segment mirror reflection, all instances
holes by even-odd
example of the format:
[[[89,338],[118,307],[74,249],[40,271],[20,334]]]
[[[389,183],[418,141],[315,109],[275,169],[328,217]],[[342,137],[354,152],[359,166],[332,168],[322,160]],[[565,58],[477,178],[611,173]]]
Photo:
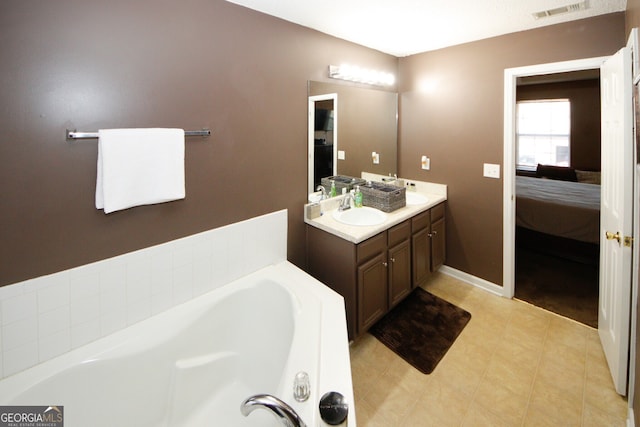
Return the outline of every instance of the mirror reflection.
[[[308,85],[309,105],[309,193],[314,192],[322,177],[337,175],[360,177],[362,172],[390,175],[397,174],[397,93],[333,83],[310,81]]]

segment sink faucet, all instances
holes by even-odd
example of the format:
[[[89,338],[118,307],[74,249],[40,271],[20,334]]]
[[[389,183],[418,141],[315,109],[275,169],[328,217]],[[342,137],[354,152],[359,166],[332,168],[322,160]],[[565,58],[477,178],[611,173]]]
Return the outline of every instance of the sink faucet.
[[[292,407],[283,401],[274,396],[266,394],[260,394],[249,397],[243,402],[240,408],[242,414],[246,417],[254,410],[258,408],[266,409],[272,412],[284,427],[306,427],[306,425]]]
[[[350,200],[355,200],[353,193],[346,193],[343,198],[339,205],[338,210],[341,211],[347,210],[351,208],[350,204]]]
[[[321,191],[322,193],[322,199],[320,200],[324,200],[328,198],[328,195],[324,186],[320,185],[319,184],[315,191]]]

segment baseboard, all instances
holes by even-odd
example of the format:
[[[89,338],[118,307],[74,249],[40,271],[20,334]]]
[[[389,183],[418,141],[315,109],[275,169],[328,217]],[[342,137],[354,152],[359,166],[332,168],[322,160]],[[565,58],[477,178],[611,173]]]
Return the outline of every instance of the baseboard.
[[[440,267],[439,271],[445,274],[484,290],[493,294],[500,296],[505,296],[505,289],[501,286],[480,278],[467,273],[445,265]]]

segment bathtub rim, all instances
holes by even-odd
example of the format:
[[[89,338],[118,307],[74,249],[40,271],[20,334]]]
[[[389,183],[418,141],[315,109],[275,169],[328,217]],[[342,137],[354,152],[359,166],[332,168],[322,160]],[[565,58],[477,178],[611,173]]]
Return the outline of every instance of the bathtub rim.
[[[4,396],[3,400],[9,401],[14,399],[36,385],[75,365],[93,360],[100,355],[130,344],[133,339],[140,336],[137,332],[147,327],[150,322],[169,319],[175,316],[176,311],[183,311],[192,306],[201,306],[222,298],[244,287],[250,287],[254,281],[264,278],[271,280],[287,288],[291,295],[297,296],[299,292],[308,292],[321,302],[319,323],[321,327],[317,338],[320,351],[315,362],[317,377],[311,380],[317,383],[312,385],[312,395],[309,401],[300,403],[294,400],[291,393],[292,387],[287,387],[287,379],[282,379],[278,397],[284,400],[298,411],[309,426],[321,424],[316,404],[321,396],[327,391],[340,391],[352,406],[349,416],[349,425],[355,425],[355,412],[343,298],[328,287],[287,261],[281,261],[240,278],[218,288],[92,342],[0,380],[0,395]],[[297,297],[294,306],[300,305]],[[292,379],[294,374],[286,373]],[[262,392],[256,389],[256,394]]]

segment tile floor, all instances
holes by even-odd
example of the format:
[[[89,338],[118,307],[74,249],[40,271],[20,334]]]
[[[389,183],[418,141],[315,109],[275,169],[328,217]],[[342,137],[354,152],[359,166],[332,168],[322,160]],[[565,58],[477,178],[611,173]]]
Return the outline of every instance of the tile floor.
[[[438,272],[424,289],[469,311],[473,317],[431,375],[423,375],[367,333],[351,345],[351,358],[357,420],[358,426],[484,426],[626,426],[627,400],[615,393],[596,330],[517,300],[511,300],[496,296]]]

